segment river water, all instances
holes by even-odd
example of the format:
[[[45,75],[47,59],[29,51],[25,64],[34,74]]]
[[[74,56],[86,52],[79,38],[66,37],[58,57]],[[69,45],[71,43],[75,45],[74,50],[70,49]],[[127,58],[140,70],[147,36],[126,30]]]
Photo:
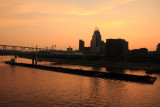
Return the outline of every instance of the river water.
[[[77,107],[81,106],[112,107],[145,107],[156,107],[160,106],[160,75],[156,74],[152,75],[158,77],[154,84],[146,84],[133,82],[129,82],[117,80],[105,79],[75,75],[62,73],[51,71],[36,69],[24,67],[17,66],[13,66],[5,64],[4,61],[9,60],[13,57],[11,56],[0,56],[0,107],[34,107],[32,106],[40,107],[38,106],[45,107],[51,107],[56,106],[60,107],[69,106]],[[72,68],[85,69],[97,70],[101,72],[107,72],[107,68],[100,68],[80,66],[70,65],[55,65],[59,66]],[[116,72],[135,74],[138,75],[146,75],[144,70],[121,70]],[[32,61],[28,59],[18,58],[18,62],[32,63],[30,62]],[[39,64],[46,65],[50,65],[50,62],[39,62]]]

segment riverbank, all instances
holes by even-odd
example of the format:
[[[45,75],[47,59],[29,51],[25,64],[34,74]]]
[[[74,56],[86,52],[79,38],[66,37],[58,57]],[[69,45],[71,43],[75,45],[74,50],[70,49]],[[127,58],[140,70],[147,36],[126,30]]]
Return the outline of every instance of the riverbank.
[[[78,65],[94,67],[108,67],[119,68],[130,69],[134,69],[149,70],[160,70],[160,66],[159,64],[155,64],[150,62],[141,63],[139,62],[135,63],[127,62],[123,62],[107,61],[96,61],[80,60],[71,60],[55,59],[45,59],[41,58],[38,60],[42,61],[46,61],[53,62],[52,65],[58,65],[62,64],[71,65]]]
[[[155,64],[151,62],[133,62],[135,63],[130,62],[126,62],[122,61],[124,62],[114,61],[109,61],[101,60],[97,61],[81,60],[66,60],[62,59],[46,58],[38,57],[37,60],[40,61],[44,61],[51,62],[53,66],[54,65],[58,65],[62,64],[71,65],[79,65],[83,66],[96,67],[111,67],[116,68],[131,69],[150,70],[156,70],[160,71],[160,64]],[[25,58],[27,57],[23,57],[21,58]],[[26,58],[29,59],[31,58]]]

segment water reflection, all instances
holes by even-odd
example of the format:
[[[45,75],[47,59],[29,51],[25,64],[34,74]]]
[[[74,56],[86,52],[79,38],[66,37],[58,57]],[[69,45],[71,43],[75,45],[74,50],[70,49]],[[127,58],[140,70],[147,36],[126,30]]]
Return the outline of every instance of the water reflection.
[[[100,89],[99,91],[100,87],[100,80],[97,78],[90,78],[90,82],[89,85],[90,83],[89,92],[89,96],[88,103],[91,105],[89,106],[93,106],[96,102],[99,102],[99,98],[98,97],[100,94]],[[98,101],[95,100],[96,98],[97,100]]]
[[[14,67],[0,62],[0,106],[57,106],[92,106],[105,107],[107,106],[112,107],[119,106],[117,107],[134,106],[155,106],[155,107],[160,105],[159,101],[160,97],[160,83],[159,85],[160,80],[160,76],[156,75],[158,78],[156,82],[152,85],[135,83],[116,80],[105,79],[99,78],[88,77],[76,75],[62,73],[30,68],[15,66]],[[136,71],[125,70],[125,72],[129,72],[132,73]],[[138,74],[144,71],[137,71]],[[100,70],[104,69],[103,66]]]

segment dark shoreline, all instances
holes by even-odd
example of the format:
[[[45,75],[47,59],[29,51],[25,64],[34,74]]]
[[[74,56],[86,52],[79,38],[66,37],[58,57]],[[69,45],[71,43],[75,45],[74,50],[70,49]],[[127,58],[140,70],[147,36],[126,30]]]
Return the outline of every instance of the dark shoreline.
[[[50,58],[44,57],[46,58],[42,57],[37,57],[37,61],[42,61],[53,62],[53,65],[58,65],[62,64],[71,65],[79,65],[83,66],[96,67],[104,67],[117,68],[130,69],[145,70],[155,70],[160,71],[160,64],[155,64],[151,62],[136,62],[132,63],[134,62],[115,61],[108,61],[102,60],[104,61],[100,60],[98,61],[82,60],[75,60],[59,59]],[[18,57],[23,58],[32,59],[31,57],[25,56],[20,56]]]
[[[108,62],[102,61],[104,62],[100,61],[93,61],[79,60],[80,61],[74,60],[69,60],[71,61],[65,60],[61,60],[57,59],[59,60],[45,59],[39,59],[41,60],[51,62],[53,62],[53,65],[58,65],[62,64],[71,65],[79,65],[83,66],[96,67],[102,67],[117,68],[129,69],[144,70],[160,70],[160,66],[159,64],[147,63],[140,63],[136,62],[138,63],[121,62],[116,62],[112,61],[114,62],[109,61],[111,62],[107,61]]]

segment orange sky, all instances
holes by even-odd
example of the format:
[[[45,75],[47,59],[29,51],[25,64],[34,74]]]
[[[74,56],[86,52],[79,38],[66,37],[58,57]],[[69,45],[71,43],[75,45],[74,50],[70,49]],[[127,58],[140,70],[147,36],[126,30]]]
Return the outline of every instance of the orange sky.
[[[158,43],[160,43],[160,0],[0,0],[0,45],[14,45],[29,46],[34,47],[38,44],[38,47],[44,47],[46,46],[51,47],[51,45],[56,45],[58,49],[65,49],[70,46],[74,49],[78,49],[78,43],[79,39],[83,39],[86,43],[84,44],[89,47],[90,41],[94,31],[94,27],[99,27],[102,37],[104,41],[108,38],[121,38],[126,39],[129,43],[129,49],[142,48],[147,48],[150,50],[155,50]]]

